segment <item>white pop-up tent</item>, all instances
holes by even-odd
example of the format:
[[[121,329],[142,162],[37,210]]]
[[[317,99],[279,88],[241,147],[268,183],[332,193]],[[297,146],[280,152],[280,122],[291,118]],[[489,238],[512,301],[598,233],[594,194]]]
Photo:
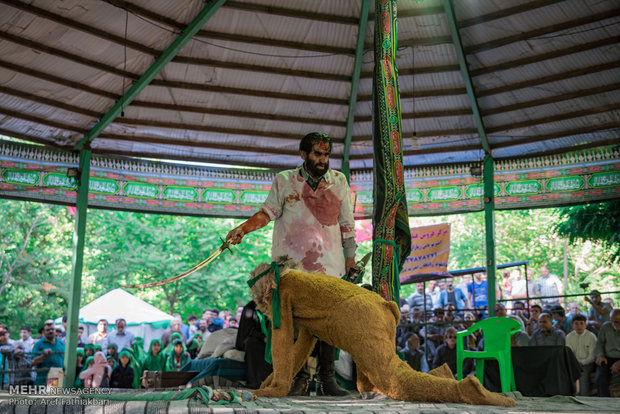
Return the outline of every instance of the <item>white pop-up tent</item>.
[[[107,332],[112,332],[115,321],[119,318],[124,318],[128,324],[126,330],[144,339],[145,349],[149,346],[151,339],[160,338],[169,326],[173,317],[122,289],[118,288],[105,294],[79,309],[79,323],[85,328],[82,340],[87,344],[87,336],[97,331],[97,324],[100,319],[107,319],[110,326]],[[55,322],[58,326],[63,318],[58,318]]]

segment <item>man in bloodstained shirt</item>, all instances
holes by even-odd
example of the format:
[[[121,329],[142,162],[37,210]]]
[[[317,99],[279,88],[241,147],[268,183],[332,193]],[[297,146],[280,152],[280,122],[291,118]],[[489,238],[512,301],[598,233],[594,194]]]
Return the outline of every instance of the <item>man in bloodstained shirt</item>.
[[[300,155],[304,162],[300,167],[278,173],[274,179],[268,196],[258,212],[245,222],[228,233],[227,240],[232,244],[238,244],[246,234],[261,228],[273,220],[274,224],[272,243],[272,259],[286,255],[300,263],[305,271],[343,277],[355,264],[355,256],[356,248],[354,223],[350,189],[344,174],[329,168],[329,158],[332,148],[331,140],[326,134],[314,132],[303,137],[299,145]],[[339,387],[334,378],[334,347],[320,340],[317,345],[319,362],[317,386],[317,395],[346,396],[346,391]],[[306,366],[297,374],[289,395],[309,395],[310,373]]]

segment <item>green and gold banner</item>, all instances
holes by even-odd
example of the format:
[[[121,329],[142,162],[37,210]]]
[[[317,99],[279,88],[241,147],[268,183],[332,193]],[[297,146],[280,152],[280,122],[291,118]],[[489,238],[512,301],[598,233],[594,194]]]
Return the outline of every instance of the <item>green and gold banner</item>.
[[[217,169],[156,162],[93,156],[89,186],[89,205],[94,207],[159,213],[246,218],[254,213],[267,196],[275,173],[269,171]],[[620,199],[620,145],[559,155],[497,162],[495,166],[495,201],[497,209],[531,208],[546,207]],[[67,177],[68,168],[78,168],[78,156],[70,152],[0,140],[0,197],[73,205],[76,197],[74,178]],[[410,168],[404,169],[404,184],[407,194],[408,216],[425,216],[482,210],[482,177],[470,174],[472,165]],[[371,218],[373,210],[373,171],[352,172],[351,181],[356,219]]]

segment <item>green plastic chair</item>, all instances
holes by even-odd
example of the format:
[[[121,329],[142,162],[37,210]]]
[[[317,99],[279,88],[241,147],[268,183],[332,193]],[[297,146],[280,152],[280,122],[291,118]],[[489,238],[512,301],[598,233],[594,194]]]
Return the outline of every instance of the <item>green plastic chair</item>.
[[[521,330],[522,326],[519,322],[511,318],[501,317],[493,317],[479,321],[466,330],[456,333],[457,341],[456,340],[457,353],[457,380],[463,379],[463,363],[465,358],[472,358],[476,360],[476,375],[482,384],[484,384],[484,361],[493,359],[498,361],[499,367],[501,386],[502,392],[516,391],[511,355],[511,345],[510,336]],[[464,338],[478,330],[482,330],[484,341],[484,351],[472,351],[464,349]]]

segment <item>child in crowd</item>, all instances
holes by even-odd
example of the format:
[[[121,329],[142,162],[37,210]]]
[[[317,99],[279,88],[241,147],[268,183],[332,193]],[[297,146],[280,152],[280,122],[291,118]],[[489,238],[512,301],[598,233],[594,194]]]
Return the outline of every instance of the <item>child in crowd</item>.
[[[421,372],[428,373],[429,369],[428,362],[424,353],[420,348],[420,341],[418,335],[414,333],[412,333],[407,340],[406,346],[403,350],[404,357],[406,362],[415,370]]]
[[[566,346],[572,350],[582,368],[582,373],[579,382],[579,390],[578,394],[581,396],[590,396],[590,375],[593,371],[595,367],[595,360],[596,358],[595,351],[597,340],[596,336],[586,328],[587,323],[585,315],[581,314],[577,314],[572,319],[572,323],[573,331],[566,336]]]
[[[142,366],[142,371],[166,371],[166,355],[162,351],[162,343],[161,339],[156,338],[151,341],[148,354]]]
[[[176,339],[173,343],[174,348],[168,357],[167,367],[166,371],[179,371],[190,359],[188,353],[184,351],[184,345],[182,339]]]
[[[93,360],[93,365],[81,372],[79,377],[84,380],[85,386],[87,388],[91,388],[108,387],[111,373],[110,367],[107,364],[105,353],[99,351],[95,353]]]
[[[113,388],[132,388],[135,374],[133,369],[130,365],[130,356],[128,351],[124,350],[119,354],[119,363],[113,371],[111,376],[110,385]]]
[[[111,357],[114,358],[115,361],[118,361],[118,346],[114,343],[110,343],[107,347],[107,357]]]

